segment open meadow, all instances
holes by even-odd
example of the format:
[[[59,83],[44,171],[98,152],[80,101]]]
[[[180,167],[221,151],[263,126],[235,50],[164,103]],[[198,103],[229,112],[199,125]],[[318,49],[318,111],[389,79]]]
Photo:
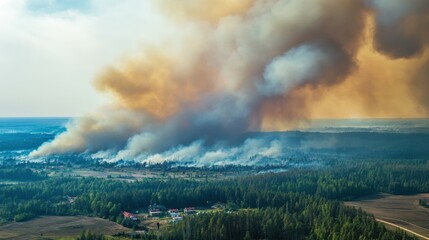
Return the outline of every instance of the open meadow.
[[[101,218],[80,216],[45,216],[24,222],[15,222],[0,226],[0,239],[24,240],[47,239],[57,239],[63,237],[78,237],[83,231],[88,230],[94,233],[112,235],[123,232],[128,233],[130,230],[118,224]]]
[[[419,205],[419,200],[424,199],[429,200],[429,194],[405,195],[377,194],[379,195],[360,199],[355,201],[345,202],[346,205],[361,208],[365,211],[374,215],[376,219],[389,223],[394,224],[417,233],[429,238],[429,209]]]

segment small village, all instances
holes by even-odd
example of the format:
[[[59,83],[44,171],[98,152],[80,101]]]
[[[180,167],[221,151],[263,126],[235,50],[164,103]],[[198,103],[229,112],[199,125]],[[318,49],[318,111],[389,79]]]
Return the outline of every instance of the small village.
[[[135,211],[134,212],[123,211],[122,214],[125,220],[131,221],[131,225],[134,229],[139,230],[158,229],[163,226],[170,223],[176,223],[181,221],[187,216],[203,214],[214,211],[226,210],[226,204],[217,203],[213,205],[209,208],[203,207],[187,207],[182,209],[172,208],[167,208],[166,206],[154,203],[154,204],[148,206],[147,211],[143,212]],[[136,231],[139,232],[145,232],[143,231]]]

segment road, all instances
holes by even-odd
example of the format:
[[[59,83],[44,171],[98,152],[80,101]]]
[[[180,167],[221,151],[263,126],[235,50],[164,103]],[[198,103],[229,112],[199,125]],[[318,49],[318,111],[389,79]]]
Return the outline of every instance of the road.
[[[389,225],[395,227],[412,234],[416,236],[425,240],[429,240],[429,237],[424,236],[420,234],[406,228],[390,222],[384,220],[378,219],[376,218],[375,220],[381,223]]]
[[[419,238],[420,239],[429,240],[429,208],[425,208],[419,205],[419,200],[424,199],[429,201],[429,193],[425,193],[413,195],[396,195],[381,193],[363,198],[354,200],[356,201],[345,202],[345,205],[357,208],[362,208],[362,210],[371,214],[381,223],[385,224],[387,226],[402,230]]]

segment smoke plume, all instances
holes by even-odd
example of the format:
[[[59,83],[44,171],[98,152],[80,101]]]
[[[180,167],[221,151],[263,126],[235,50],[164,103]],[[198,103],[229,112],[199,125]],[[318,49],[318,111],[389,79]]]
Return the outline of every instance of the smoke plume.
[[[176,1],[164,0],[155,2],[174,33],[174,38],[160,39],[159,44],[145,45],[140,53],[104,70],[95,81],[96,88],[112,98],[112,107],[99,113],[76,120],[68,126],[68,130],[30,154],[34,157],[65,153],[98,153],[109,152],[111,160],[136,160],[150,162],[185,161],[187,155],[198,156],[203,163],[219,162],[232,156],[248,159],[255,155],[264,157],[277,156],[281,153],[281,144],[275,140],[266,141],[249,139],[228,149],[222,147],[236,142],[245,132],[267,130],[281,130],[300,119],[318,117],[321,110],[328,108],[322,104],[330,104],[328,112],[343,113],[340,101],[346,95],[351,102],[346,111],[354,110],[361,116],[372,116],[371,101],[367,101],[370,94],[375,92],[386,80],[369,73],[378,66],[366,66],[364,61],[373,59],[375,55],[383,59],[379,66],[390,67],[388,61],[410,61],[403,64],[412,66],[403,71],[414,71],[417,80],[397,80],[402,93],[413,90],[412,86],[404,90],[407,82],[416,82],[417,86],[427,85],[427,68],[417,66],[423,61],[429,40],[429,5],[426,0],[303,0],[250,0],[216,1],[216,4],[193,0]],[[426,106],[428,88],[420,88],[421,94],[409,103],[414,106]],[[372,89],[371,80],[381,82]],[[361,89],[364,82],[368,89]],[[212,150],[205,152],[206,146]]]

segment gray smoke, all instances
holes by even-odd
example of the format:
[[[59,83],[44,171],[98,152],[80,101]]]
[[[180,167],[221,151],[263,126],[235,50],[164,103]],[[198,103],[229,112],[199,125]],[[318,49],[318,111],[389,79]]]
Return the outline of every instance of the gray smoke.
[[[281,109],[284,121],[295,118],[298,111],[305,114],[305,108],[299,100],[290,97],[291,92],[302,87],[332,86],[340,83],[359,67],[354,60],[361,45],[366,19],[372,11],[376,15],[375,44],[379,51],[392,57],[412,57],[423,51],[428,39],[425,27],[428,19],[428,2],[423,0],[402,1],[398,0],[344,0],[340,1],[324,0],[264,0],[245,1],[241,4],[227,4],[220,0],[216,14],[209,14],[206,20],[204,12],[210,12],[206,7],[193,4],[192,0],[178,2],[170,1],[174,5],[178,5],[181,13],[189,11],[189,18],[171,19],[170,26],[182,34],[175,39],[164,39],[161,46],[145,46],[142,56],[124,61],[118,65],[107,68],[96,81],[96,88],[111,95],[115,107],[98,115],[77,120],[63,133],[31,154],[36,157],[65,153],[108,153],[108,160],[136,160],[143,162],[183,161],[189,156],[201,163],[219,163],[223,161],[256,161],[260,158],[280,158],[282,145],[277,140],[249,139],[234,147],[227,148],[248,131],[261,131],[262,121],[267,121]],[[169,15],[168,9],[159,13]]]

